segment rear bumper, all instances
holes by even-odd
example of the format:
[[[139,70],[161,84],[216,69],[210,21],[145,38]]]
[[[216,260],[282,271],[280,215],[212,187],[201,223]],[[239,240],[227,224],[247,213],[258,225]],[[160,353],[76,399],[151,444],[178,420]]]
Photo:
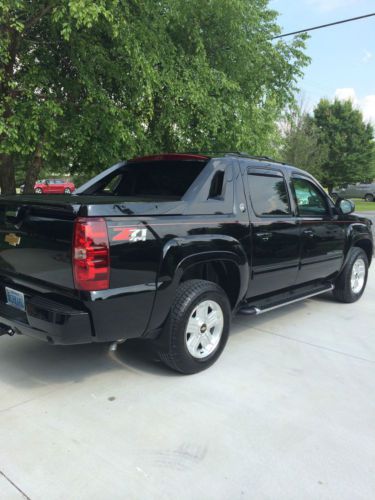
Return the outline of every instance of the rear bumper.
[[[14,333],[26,335],[54,344],[80,344],[93,342],[92,330],[90,318],[88,312],[83,311],[52,300],[36,296],[28,299],[26,303],[26,311],[21,311],[0,301],[0,329],[4,332],[6,328],[11,329]]]
[[[0,274],[0,335],[5,334],[10,327],[15,333],[30,336],[54,344],[62,344],[67,345],[97,342],[112,342],[117,340],[141,337],[146,330],[155,294],[155,287],[148,285],[107,290],[98,292],[83,292],[70,296],[62,291],[55,288],[49,288],[43,283],[29,282],[18,277]],[[24,294],[25,300],[25,311],[21,311],[8,304],[5,291],[6,286]]]

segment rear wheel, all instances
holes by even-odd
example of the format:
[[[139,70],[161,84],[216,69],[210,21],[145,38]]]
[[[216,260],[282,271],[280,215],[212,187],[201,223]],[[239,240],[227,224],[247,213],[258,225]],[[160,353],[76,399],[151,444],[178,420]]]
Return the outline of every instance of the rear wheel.
[[[374,195],[370,194],[366,194],[365,196],[365,200],[368,202],[373,202],[374,200]]]
[[[71,189],[69,188],[65,188],[64,193],[67,194],[71,194]]]
[[[42,194],[43,192],[43,190],[41,188],[37,188],[33,191],[37,194]]]
[[[185,374],[193,374],[208,368],[220,357],[229,336],[231,312],[229,301],[224,291],[216,283],[200,280],[190,280],[185,282],[178,288],[175,299],[158,345],[158,351],[160,359],[171,368]]]
[[[360,248],[351,248],[349,257],[344,269],[336,281],[333,293],[334,297],[340,302],[351,303],[359,299],[363,293],[367,282],[368,270],[368,261],[366,253]]]

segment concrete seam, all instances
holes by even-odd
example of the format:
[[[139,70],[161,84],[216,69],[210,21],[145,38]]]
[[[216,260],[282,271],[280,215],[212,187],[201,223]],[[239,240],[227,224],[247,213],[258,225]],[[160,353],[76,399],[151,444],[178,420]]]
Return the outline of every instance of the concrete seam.
[[[31,500],[31,498],[18,487],[5,473],[0,470],[0,475],[6,479],[13,487],[19,491],[26,500]]]

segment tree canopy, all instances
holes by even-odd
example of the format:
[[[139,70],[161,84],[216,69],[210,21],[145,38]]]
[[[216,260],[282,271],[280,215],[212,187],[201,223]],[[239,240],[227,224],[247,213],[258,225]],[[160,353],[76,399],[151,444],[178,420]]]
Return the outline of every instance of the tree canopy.
[[[314,109],[314,121],[320,132],[319,141],[321,146],[328,149],[328,157],[322,165],[322,174],[321,179],[323,183],[330,190],[338,184],[361,181],[372,181],[375,176],[375,155],[374,130],[370,123],[365,123],[361,112],[354,108],[351,100],[343,101],[335,100],[331,102],[323,98]]]
[[[349,100],[343,102],[336,99],[332,102],[323,98],[317,105],[311,114],[305,112],[297,107],[288,113],[287,117],[282,123],[282,145],[280,149],[281,155],[286,162],[306,170],[315,176],[331,191],[334,186],[342,184],[367,181],[371,182],[375,177],[375,152],[374,129],[372,125],[364,121],[362,113],[353,107],[353,103]]]
[[[0,0],[0,185],[3,193],[15,192],[15,177],[25,171],[26,187],[29,191],[44,164],[52,172],[96,172],[121,158],[161,151],[192,150],[247,150],[255,154],[270,154],[277,129],[276,123],[284,107],[293,101],[296,82],[308,60],[304,53],[304,36],[298,36],[287,43],[281,40],[274,42],[271,38],[281,32],[276,20],[277,13],[269,9],[267,0],[159,0],[62,0],[34,2],[27,0]]]
[[[283,122],[283,138],[281,152],[281,156],[286,163],[293,165],[308,171],[317,178],[322,178],[323,174],[323,166],[326,162],[328,158],[328,145],[322,142],[322,133],[315,123],[313,117],[298,108],[293,113],[289,114],[288,119]]]

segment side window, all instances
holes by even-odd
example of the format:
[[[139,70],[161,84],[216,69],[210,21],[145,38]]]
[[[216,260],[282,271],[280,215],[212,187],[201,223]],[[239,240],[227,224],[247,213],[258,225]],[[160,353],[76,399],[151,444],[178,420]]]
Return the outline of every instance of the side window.
[[[217,199],[221,197],[223,193],[224,171],[219,171],[217,172],[216,172],[212,180],[208,197],[208,199]]]
[[[113,194],[117,188],[120,183],[122,179],[122,175],[121,174],[117,174],[108,181],[106,185],[102,188],[102,193],[109,194]]]
[[[319,189],[306,179],[294,178],[292,181],[299,213],[300,216],[323,216],[328,214],[328,207],[326,199]]]
[[[252,205],[255,212],[258,216],[268,216],[291,215],[290,203],[284,178],[280,176],[266,175],[252,173],[248,175],[248,181],[251,200]]]

